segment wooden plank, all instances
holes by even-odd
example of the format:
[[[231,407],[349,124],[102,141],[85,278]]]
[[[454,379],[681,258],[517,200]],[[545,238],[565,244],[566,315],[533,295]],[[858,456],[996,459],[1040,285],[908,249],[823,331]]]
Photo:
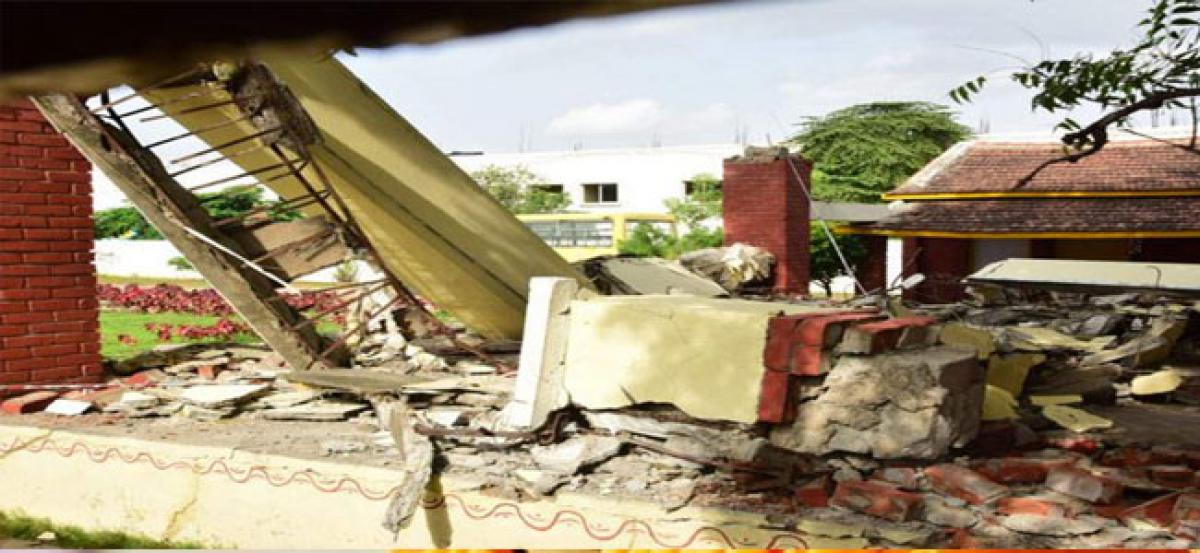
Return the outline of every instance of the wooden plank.
[[[295,369],[324,368],[344,363],[349,356],[345,350],[330,352],[328,364],[316,359],[322,349],[322,340],[311,326],[295,331],[288,329],[302,319],[298,313],[275,294],[273,282],[233,260],[184,230],[189,227],[234,251],[239,251],[236,244],[212,225],[212,220],[194,195],[171,178],[159,160],[122,131],[102,123],[76,98],[66,94],[49,94],[32,98],[45,117],[81,152],[114,183],[157,230],[180,251],[183,255],[247,322],[257,334]]]

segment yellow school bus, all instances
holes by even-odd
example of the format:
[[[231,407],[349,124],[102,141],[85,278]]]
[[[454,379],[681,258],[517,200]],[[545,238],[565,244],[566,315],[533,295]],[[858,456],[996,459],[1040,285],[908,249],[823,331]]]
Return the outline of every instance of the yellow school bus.
[[[670,214],[650,213],[558,213],[520,215],[516,216],[538,236],[568,261],[572,262],[602,255],[617,255],[619,243],[627,238],[639,224],[649,224],[673,236],[678,236],[675,220]]]

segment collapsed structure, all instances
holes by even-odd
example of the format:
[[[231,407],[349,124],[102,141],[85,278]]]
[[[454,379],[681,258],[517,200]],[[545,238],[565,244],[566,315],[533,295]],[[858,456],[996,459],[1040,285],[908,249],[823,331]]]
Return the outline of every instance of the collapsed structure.
[[[789,295],[806,269],[795,220],[763,236],[780,244],[776,257],[787,281],[763,288],[780,294],[727,299],[701,272],[735,295],[742,282],[769,274],[764,256],[740,245],[694,256],[689,269],[666,263],[601,262],[584,277],[526,230],[333,60],[308,61],[264,53],[256,63],[207,65],[139,90],[161,117],[172,117],[210,144],[173,171],[124,127],[119,98],[93,110],[65,94],[38,98],[39,106],[127,195],[249,322],[275,353],[252,347],[163,347],[120,366],[122,378],[68,394],[47,390],[6,401],[4,411],[88,417],[161,418],[199,424],[228,419],[251,426],[262,421],[357,421],[372,428],[368,436],[320,443],[326,455],[388,454],[403,463],[379,521],[391,532],[414,533],[441,475],[475,481],[478,492],[530,503],[567,492],[634,497],[671,513],[696,505],[761,515],[760,527],[787,532],[806,546],[1180,547],[1196,542],[1200,439],[1156,440],[1154,449],[1136,441],[1148,405],[1184,422],[1197,417],[1174,403],[1191,401],[1200,345],[1194,282],[1169,278],[1146,284],[1079,288],[1080,282],[1032,282],[1021,274],[1046,275],[1044,265],[1021,272],[995,267],[972,277],[975,295],[963,303],[908,306],[882,295],[842,303],[806,301]],[[389,290],[340,340],[320,336],[307,315],[275,299],[293,276],[339,261],[356,249],[377,263],[383,278],[353,285],[337,311]],[[309,218],[272,224],[249,216],[213,221],[175,177],[200,165],[202,155],[233,161]],[[771,213],[785,218],[802,203],[803,165],[779,150],[754,150],[730,165],[753,180],[773,178]],[[421,299],[452,312],[471,332],[430,317]],[[744,220],[740,233],[767,232]],[[384,332],[365,332],[382,318]]]

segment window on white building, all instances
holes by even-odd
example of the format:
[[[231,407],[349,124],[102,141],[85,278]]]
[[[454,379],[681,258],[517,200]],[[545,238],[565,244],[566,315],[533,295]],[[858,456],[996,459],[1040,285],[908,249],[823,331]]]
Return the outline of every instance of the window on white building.
[[[584,199],[584,204],[614,204],[619,201],[617,183],[588,183],[583,185]]]

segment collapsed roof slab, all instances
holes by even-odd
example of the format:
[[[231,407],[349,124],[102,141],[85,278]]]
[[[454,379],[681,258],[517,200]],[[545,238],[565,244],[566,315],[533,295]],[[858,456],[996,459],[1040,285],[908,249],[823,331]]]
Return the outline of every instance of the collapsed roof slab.
[[[562,258],[520,222],[337,60],[325,53],[303,55],[264,50],[254,57],[288,88],[315,123],[320,139],[306,148],[314,161],[301,172],[315,182],[328,182],[338,194],[387,269],[419,295],[455,316],[471,329],[489,338],[520,338],[530,277],[555,276],[577,279],[585,288],[589,283]],[[233,103],[217,109],[188,110],[229,100],[224,89],[202,85],[168,89],[146,94],[155,104],[173,100],[171,111],[174,119],[214,147],[263,132],[249,121],[233,122],[246,116]],[[280,163],[269,150],[245,153],[242,143],[219,150],[248,172]],[[295,179],[270,180],[266,172],[259,177],[284,199],[302,196],[304,191]]]
[[[1064,289],[1079,291],[1141,291],[1200,296],[1200,264],[1059,260],[1013,258],[989,264],[965,279],[968,284],[989,284],[1018,287]]]

